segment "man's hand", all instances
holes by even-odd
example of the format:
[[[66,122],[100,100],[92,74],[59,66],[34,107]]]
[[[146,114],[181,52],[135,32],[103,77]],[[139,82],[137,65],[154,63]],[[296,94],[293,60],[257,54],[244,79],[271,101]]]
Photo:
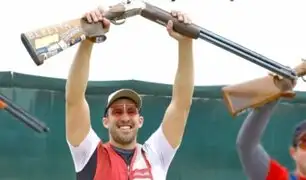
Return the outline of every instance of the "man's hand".
[[[273,79],[275,84],[278,88],[284,92],[287,91],[292,91],[296,85],[297,83],[297,81],[296,80],[292,80],[285,78],[282,77],[278,75],[273,75]]]
[[[167,25],[167,30],[170,36],[179,41],[184,40],[186,40],[191,39],[191,38],[184,36],[178,33],[173,30],[173,22],[170,20]],[[171,11],[171,15],[176,18],[177,18],[179,22],[182,22],[186,24],[190,24],[191,22],[190,18],[185,14],[179,11]]]
[[[96,9],[88,12],[86,13],[85,13],[84,17],[86,17],[87,21],[90,23],[96,23],[101,22],[103,23],[103,27],[105,31],[105,33],[109,31],[110,25],[111,24],[110,21],[103,16],[104,9],[100,7]]]

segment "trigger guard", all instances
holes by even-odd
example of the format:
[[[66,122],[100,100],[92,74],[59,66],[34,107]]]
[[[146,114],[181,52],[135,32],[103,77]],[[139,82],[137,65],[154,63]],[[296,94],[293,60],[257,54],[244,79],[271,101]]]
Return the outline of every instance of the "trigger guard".
[[[301,78],[305,83],[306,81],[306,80],[304,76],[302,76]]]
[[[95,37],[95,43],[101,43],[105,41],[106,41],[107,37],[104,35],[99,36]]]
[[[124,19],[120,20],[111,20],[112,23],[116,25],[121,25],[125,23],[126,19],[125,17]]]

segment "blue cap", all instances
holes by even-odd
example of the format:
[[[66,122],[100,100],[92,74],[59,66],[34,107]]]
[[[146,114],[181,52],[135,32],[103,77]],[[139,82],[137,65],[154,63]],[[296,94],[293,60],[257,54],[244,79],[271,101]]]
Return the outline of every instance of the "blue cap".
[[[306,134],[306,120],[301,121],[303,122],[298,123],[296,127],[295,128],[293,136],[293,144],[291,144],[295,147],[297,146],[299,141],[303,134]]]

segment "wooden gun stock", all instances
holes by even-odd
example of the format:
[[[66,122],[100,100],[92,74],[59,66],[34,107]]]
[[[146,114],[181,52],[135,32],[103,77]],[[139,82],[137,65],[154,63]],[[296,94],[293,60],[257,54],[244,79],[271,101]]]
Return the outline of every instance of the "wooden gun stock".
[[[21,34],[21,40],[26,49],[33,60],[37,66],[42,65],[44,61],[75,45],[76,44],[86,39],[87,34],[94,36],[101,37],[105,37],[103,29],[101,23],[91,24],[86,23],[84,19],[73,19],[60,24],[56,24],[46,27],[44,27]],[[88,34],[93,30],[94,34]]]
[[[21,40],[26,49],[33,60],[37,66],[41,65],[48,59],[71,47],[88,38],[93,41],[98,43],[106,40],[105,31],[101,22],[97,23],[88,23],[85,17],[63,22],[59,24],[55,24],[45,27],[43,27],[23,33],[21,33]],[[111,7],[108,11],[104,12],[104,16],[110,20],[119,19],[125,12],[125,6],[119,3]]]
[[[249,108],[255,108],[267,103],[275,100],[281,97],[292,98],[296,95],[293,91],[289,90],[293,83],[291,80],[283,78],[277,75],[270,74],[264,77],[256,79],[242,83],[234,85],[223,87],[222,90],[225,103],[232,116],[237,116],[237,114]],[[294,68],[296,72],[298,77],[302,77],[302,76],[306,75],[306,62],[304,59],[301,64]]]

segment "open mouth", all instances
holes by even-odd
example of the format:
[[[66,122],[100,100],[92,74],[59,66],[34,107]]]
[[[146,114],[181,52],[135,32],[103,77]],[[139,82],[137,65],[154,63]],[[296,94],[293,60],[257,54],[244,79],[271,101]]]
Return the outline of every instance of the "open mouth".
[[[124,130],[128,130],[132,129],[132,126],[128,125],[123,125],[125,126],[119,126],[119,129]]]
[[[117,127],[120,131],[124,131],[127,132],[133,129],[134,126],[133,125],[129,125],[126,124],[122,125],[117,125]]]

